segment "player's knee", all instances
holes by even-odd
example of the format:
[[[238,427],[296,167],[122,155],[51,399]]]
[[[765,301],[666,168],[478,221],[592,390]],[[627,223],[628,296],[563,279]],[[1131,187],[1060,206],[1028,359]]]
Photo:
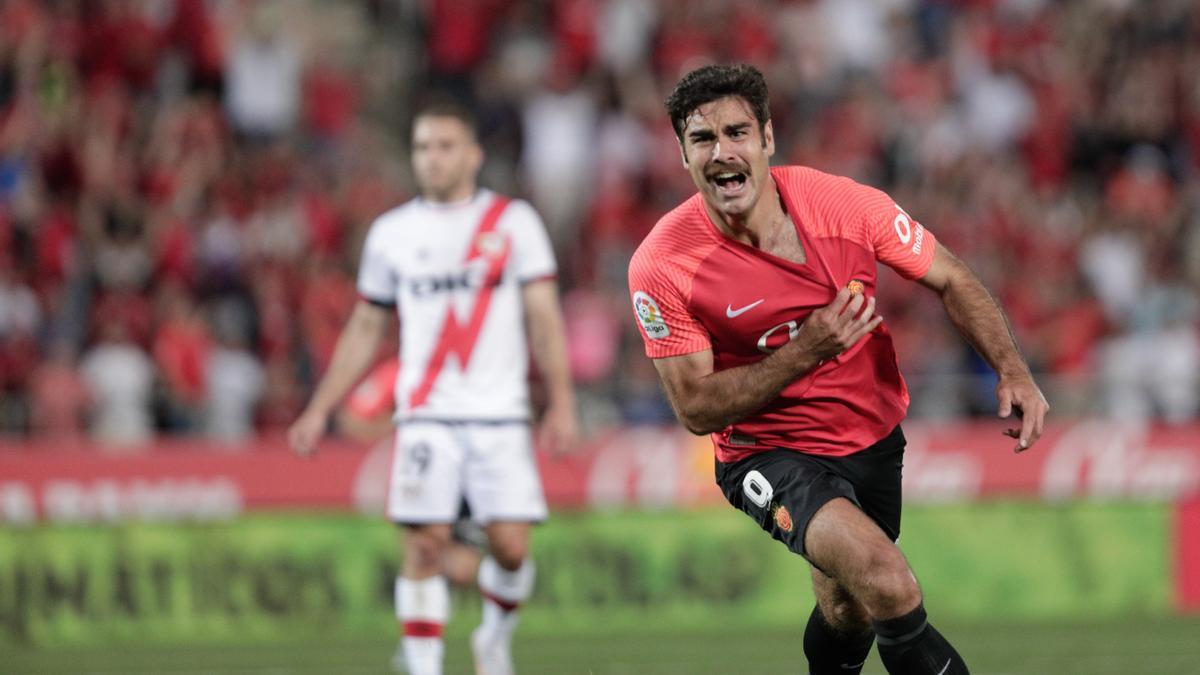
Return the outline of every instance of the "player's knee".
[[[910,612],[922,602],[922,594],[915,577],[906,566],[904,569],[891,574],[886,586],[886,590],[876,618],[893,618]]]
[[[872,618],[883,619],[903,615],[918,605],[922,599],[921,591],[916,579],[904,558],[897,549],[873,557],[869,572],[868,595],[863,601]]]
[[[491,555],[502,568],[511,571],[518,569],[528,555],[528,541],[522,538],[512,537],[492,542],[490,548]]]
[[[408,531],[405,541],[405,568],[406,572],[420,576],[426,576],[440,573],[448,543],[448,537],[442,536],[440,532],[429,528],[413,528]]]

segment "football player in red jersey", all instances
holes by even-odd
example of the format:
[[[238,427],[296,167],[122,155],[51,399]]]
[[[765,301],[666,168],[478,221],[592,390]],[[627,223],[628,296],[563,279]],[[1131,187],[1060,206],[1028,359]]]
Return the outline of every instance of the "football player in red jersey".
[[[804,646],[811,673],[859,673],[874,641],[890,674],[952,675],[969,672],[959,653],[927,622],[921,590],[896,542],[900,529],[902,456],[905,442],[900,426],[909,401],[887,326],[875,309],[876,261],[938,293],[954,325],[998,372],[999,416],[1017,415],[1020,425],[1006,430],[1020,453],[1038,441],[1048,406],[1020,352],[1002,311],[976,276],[929,232],[881,191],[804,167],[769,167],[775,148],[764,77],[750,65],[708,66],[684,75],[667,99],[667,109],[679,141],[682,161],[700,192],[660,219],[630,262],[629,279],[636,320],[678,418],[692,433],[712,435],[717,457],[717,480],[728,500],[810,564],[817,601],[805,631]]]

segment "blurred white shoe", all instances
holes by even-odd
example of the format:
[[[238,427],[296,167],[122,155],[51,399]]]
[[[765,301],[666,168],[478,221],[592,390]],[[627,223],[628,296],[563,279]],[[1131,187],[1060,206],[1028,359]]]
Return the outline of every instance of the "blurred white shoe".
[[[472,632],[470,641],[475,663],[475,669],[476,675],[514,675],[514,671],[509,640],[504,638],[485,634],[481,629],[477,628]]]

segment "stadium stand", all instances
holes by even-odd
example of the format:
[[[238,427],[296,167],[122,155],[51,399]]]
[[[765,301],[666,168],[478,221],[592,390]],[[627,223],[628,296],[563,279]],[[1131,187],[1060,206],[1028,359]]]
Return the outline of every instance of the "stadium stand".
[[[370,219],[411,193],[405,150],[408,113],[427,91],[452,91],[477,109],[489,158],[484,183],[530,197],[547,219],[561,258],[575,371],[590,427],[671,419],[629,323],[623,274],[629,254],[660,213],[690,192],[660,100],[682,70],[713,59],[753,61],[768,74],[781,159],[844,174],[885,189],[971,263],[1001,299],[1058,414],[1194,421],[1200,404],[1200,179],[1200,11],[1191,3],[938,1],[802,0],[781,3],[618,0],[237,3],[11,0],[0,9],[0,433],[16,437],[97,438],[118,446],[158,435],[207,436],[230,441],[277,430],[291,420],[324,365],[354,297],[353,270]],[[991,412],[991,382],[985,365],[958,341],[932,296],[910,298],[907,284],[883,284],[880,294],[913,394],[913,416],[943,418]]]

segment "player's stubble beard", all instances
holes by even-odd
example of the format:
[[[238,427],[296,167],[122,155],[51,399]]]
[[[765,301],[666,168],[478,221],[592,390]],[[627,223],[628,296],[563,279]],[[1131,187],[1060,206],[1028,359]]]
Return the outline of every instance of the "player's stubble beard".
[[[705,201],[710,217],[723,222],[727,227],[735,232],[750,232],[749,223],[760,201],[763,191],[774,183],[770,175],[769,156],[766,152],[768,145],[765,134],[760,141],[765,157],[756,167],[753,160],[735,164],[708,159],[702,166],[694,171],[689,164],[689,173]],[[745,176],[744,193],[737,198],[730,200],[725,199],[711,177],[725,171],[740,172]]]
[[[748,233],[755,239],[750,223],[761,199],[763,191],[770,183],[769,168],[758,170],[748,163],[744,166],[729,166],[723,163],[719,168],[705,170],[702,174],[703,183],[700,188],[711,217],[715,216],[714,220],[719,220],[725,227],[735,233]],[[745,175],[744,193],[733,200],[726,200],[708,177],[723,170],[738,171]],[[763,173],[768,178],[767,185],[762,182]]]
[[[436,175],[427,177],[419,182],[422,194],[428,201],[438,203],[450,203],[469,198],[474,192],[474,182],[468,169],[464,167],[459,167],[444,171],[446,177],[439,182]]]

